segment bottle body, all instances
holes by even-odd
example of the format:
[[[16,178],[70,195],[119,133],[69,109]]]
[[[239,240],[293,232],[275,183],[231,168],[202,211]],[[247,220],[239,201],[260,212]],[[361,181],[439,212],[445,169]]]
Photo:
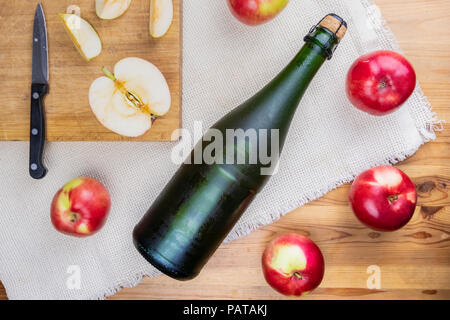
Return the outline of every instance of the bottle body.
[[[219,166],[195,165],[194,169],[189,165],[183,165],[168,184],[149,210],[143,221],[136,226],[134,233],[135,245],[144,257],[157,268],[173,278],[186,280],[195,277],[235,224],[256,194]]]
[[[297,55],[281,73],[256,95],[235,109],[215,124],[193,150],[187,162],[183,164],[161,193],[133,232],[134,243],[139,252],[152,264],[166,274],[176,279],[185,280],[195,277],[231,230],[257,194],[264,186],[273,171],[283,146],[291,122],[303,94],[316,73],[327,58],[326,44],[333,48],[339,41],[332,32],[323,28],[317,28]],[[217,146],[213,153],[214,161],[204,161],[196,164],[196,155],[207,149],[213,139]],[[267,162],[269,154],[271,161]]]

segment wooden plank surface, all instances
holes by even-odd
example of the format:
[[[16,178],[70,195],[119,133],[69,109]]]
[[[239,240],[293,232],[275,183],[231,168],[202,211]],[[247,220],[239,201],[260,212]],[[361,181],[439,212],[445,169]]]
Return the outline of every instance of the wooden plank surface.
[[[415,155],[397,166],[413,178],[419,193],[419,205],[411,222],[402,230],[392,233],[378,233],[365,228],[357,221],[347,203],[348,184],[331,192],[322,198],[296,210],[269,226],[264,227],[248,236],[229,244],[222,245],[198,278],[189,282],[179,282],[164,276],[152,279],[146,279],[137,287],[123,290],[110,299],[286,299],[267,286],[261,273],[260,262],[261,254],[268,242],[276,236],[288,232],[297,232],[311,237],[322,249],[326,262],[326,274],[321,286],[303,299],[450,299],[450,200],[448,196],[450,185],[450,131],[446,123],[443,131],[438,133],[437,140],[424,145]],[[376,0],[383,14],[396,35],[406,55],[414,64],[424,91],[441,119],[450,119],[450,50],[450,29],[441,27],[450,17],[450,0],[409,0],[407,7],[403,0]],[[366,270],[373,265],[380,266],[382,287],[378,290],[369,290],[366,285],[369,275]],[[0,290],[0,297],[6,298],[5,294]]]
[[[49,45],[50,91],[45,100],[47,127],[47,138],[51,141],[111,141],[120,140],[143,141],[169,141],[174,130],[181,127],[181,0],[174,0],[174,21],[168,33],[162,39],[153,39],[149,34],[149,22],[150,0],[134,0],[126,13],[119,18],[112,21],[101,20],[95,14],[95,0],[42,0],[47,22]],[[118,60],[130,56],[139,57],[150,61],[158,67],[167,79],[172,94],[172,105],[169,113],[157,120],[147,134],[138,138],[125,138],[110,131],[101,125],[94,116],[89,106],[88,95],[90,84],[97,78],[102,76],[101,67],[106,65],[111,71]],[[3,98],[3,104],[0,110],[0,140],[29,140],[29,119],[30,97],[33,19],[37,1],[10,0],[2,2],[0,9],[0,29],[3,35],[0,45],[0,73],[2,77],[0,88],[0,94]],[[103,46],[101,55],[87,63],[76,50],[64,28],[57,13],[64,13],[69,5],[77,5],[81,11],[81,16],[91,23],[100,35]]]

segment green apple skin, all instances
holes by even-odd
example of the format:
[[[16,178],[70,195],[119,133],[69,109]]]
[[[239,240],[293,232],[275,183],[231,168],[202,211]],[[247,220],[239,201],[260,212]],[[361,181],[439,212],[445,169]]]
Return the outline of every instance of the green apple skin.
[[[290,234],[285,234],[273,240],[264,251],[262,258],[262,265],[264,276],[269,285],[277,291],[286,296],[301,296],[310,292],[319,286],[323,278],[325,266],[323,255],[318,247],[313,241],[301,235],[292,233]]]
[[[227,0],[230,10],[237,19],[245,24],[252,26],[259,25],[267,22],[271,20],[281,12],[285,8],[289,1],[290,0]]]

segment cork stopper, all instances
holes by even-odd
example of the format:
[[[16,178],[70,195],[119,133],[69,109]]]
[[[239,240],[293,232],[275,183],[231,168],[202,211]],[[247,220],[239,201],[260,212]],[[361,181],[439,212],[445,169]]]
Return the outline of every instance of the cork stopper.
[[[340,17],[335,14],[328,14],[319,24],[319,26],[321,26],[329,30],[335,34],[337,34],[336,35],[340,42],[344,36],[347,30],[347,23]]]

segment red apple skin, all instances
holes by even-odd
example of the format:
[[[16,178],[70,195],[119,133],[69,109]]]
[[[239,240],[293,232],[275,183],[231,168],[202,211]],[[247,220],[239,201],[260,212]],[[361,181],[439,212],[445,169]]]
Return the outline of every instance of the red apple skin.
[[[240,21],[247,25],[254,26],[262,24],[267,22],[271,20],[281,12],[285,8],[289,1],[290,0],[227,0],[230,9],[233,15]]]
[[[359,220],[367,226],[378,231],[394,231],[399,229],[406,225],[410,220],[414,213],[417,201],[417,192],[414,184],[406,174],[397,168],[389,166],[380,166],[368,170],[364,172],[356,178],[351,187],[349,195],[349,200],[354,213]]]
[[[359,109],[372,115],[381,116],[391,113],[398,109],[412,94],[416,85],[416,75],[414,70],[410,63],[401,55],[392,51],[377,51],[358,58],[350,68],[348,72],[346,84],[346,92],[349,99],[352,104]]]
[[[86,237],[94,234],[101,229],[106,222],[111,205],[110,196],[106,188],[98,181],[92,178],[86,177],[81,177],[71,181],[58,191],[54,197],[51,206],[51,221],[55,228],[62,233],[77,237]]]
[[[323,256],[319,248],[313,241],[301,235],[292,233],[290,234],[285,234],[275,239],[268,245],[263,254],[262,259],[262,265],[264,276],[269,285],[281,294],[288,296],[301,296],[306,294],[318,287],[323,279],[325,266]]]

